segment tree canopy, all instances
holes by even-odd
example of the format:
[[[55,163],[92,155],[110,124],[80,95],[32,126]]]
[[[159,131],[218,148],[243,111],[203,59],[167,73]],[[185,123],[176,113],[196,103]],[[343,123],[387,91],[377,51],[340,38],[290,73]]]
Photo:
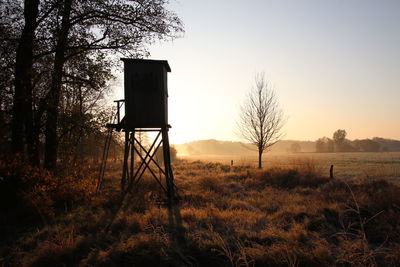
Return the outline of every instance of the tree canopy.
[[[0,47],[2,72],[0,76],[0,85],[5,89],[0,92],[0,105],[2,113],[2,123],[6,123],[3,142],[7,144],[4,148],[24,155],[34,164],[39,165],[43,143],[45,145],[44,154],[45,166],[50,169],[55,168],[58,156],[59,143],[67,140],[69,136],[81,136],[85,128],[102,108],[101,102],[107,92],[120,56],[139,58],[149,56],[148,45],[158,40],[171,40],[180,36],[183,31],[183,24],[175,13],[167,9],[168,0],[143,0],[139,1],[119,0],[46,0],[22,1],[0,0],[0,26],[1,38]],[[12,146],[9,140],[11,136]]]

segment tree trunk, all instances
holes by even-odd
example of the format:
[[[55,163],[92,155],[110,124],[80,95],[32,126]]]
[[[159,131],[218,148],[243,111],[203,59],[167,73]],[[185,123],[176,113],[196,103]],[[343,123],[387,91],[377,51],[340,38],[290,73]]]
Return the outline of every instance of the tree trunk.
[[[13,99],[12,122],[12,151],[15,153],[24,153],[24,148],[27,144],[30,161],[33,159],[32,147],[33,141],[33,136],[32,132],[33,128],[32,95],[32,88],[31,79],[32,75],[33,53],[32,49],[35,30],[37,26],[36,21],[38,13],[39,0],[25,0],[24,5],[24,14],[25,24],[21,35],[16,53],[15,78],[15,91]]]
[[[263,150],[259,148],[258,153],[259,154],[258,157],[258,168],[261,169],[262,169],[262,158]]]
[[[44,108],[45,103],[40,103],[39,106],[38,110],[35,112],[34,117],[33,137],[33,142],[32,155],[33,163],[36,167],[40,165],[40,152],[39,148],[40,144],[39,136],[40,138],[41,120],[42,120],[45,107]]]
[[[57,160],[58,142],[57,130],[59,106],[62,83],[62,73],[65,60],[65,55],[70,27],[70,17],[72,2],[72,0],[64,0],[61,29],[58,34],[55,57],[54,61],[52,79],[48,103],[45,136],[46,134],[45,143],[45,168],[53,171],[56,167]]]

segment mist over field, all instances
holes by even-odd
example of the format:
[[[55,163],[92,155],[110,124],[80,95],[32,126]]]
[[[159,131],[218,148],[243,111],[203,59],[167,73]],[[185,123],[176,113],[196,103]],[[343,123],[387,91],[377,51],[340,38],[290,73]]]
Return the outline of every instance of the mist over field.
[[[194,141],[182,144],[178,144],[174,145],[180,156],[223,155],[252,155],[256,153],[256,148],[252,145],[246,142],[222,141],[212,139],[208,140],[202,140]],[[277,152],[281,153],[286,152],[293,153],[306,152],[304,153],[317,152],[316,147],[317,141],[281,140],[269,149],[268,152]],[[363,141],[375,142],[376,144],[370,151],[366,151],[359,148],[348,151],[351,152],[374,152],[400,152],[400,141],[396,140],[380,138],[374,138],[372,139],[364,139]],[[293,144],[298,144],[299,148],[295,151],[293,151]],[[356,140],[352,142],[356,144],[362,140]]]
[[[178,154],[182,156],[197,155],[251,155],[256,153],[256,150],[254,146],[245,142],[225,141],[221,141],[213,139],[208,140],[203,140],[193,141],[188,143],[173,145],[178,150]],[[290,152],[290,148],[293,143],[299,143],[301,146],[301,152],[315,152],[315,142],[311,141],[298,141],[284,140],[279,142],[270,148],[270,152]]]

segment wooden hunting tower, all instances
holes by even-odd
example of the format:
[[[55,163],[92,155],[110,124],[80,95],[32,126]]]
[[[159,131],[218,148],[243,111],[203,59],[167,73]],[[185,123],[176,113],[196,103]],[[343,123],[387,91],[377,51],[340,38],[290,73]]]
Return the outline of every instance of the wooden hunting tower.
[[[167,72],[171,71],[167,61],[161,60],[151,60],[129,59],[123,58],[124,66],[124,81],[125,103],[125,130],[132,130],[136,128],[160,128],[168,126],[168,117],[167,100],[168,96],[167,79]]]
[[[125,99],[121,100],[117,100],[117,112],[115,118],[116,120],[106,126],[112,131],[114,129],[125,132],[125,144],[123,169],[121,182],[122,188],[128,190],[137,184],[140,180],[145,170],[149,170],[152,175],[166,194],[170,203],[171,203],[175,196],[173,176],[170,159],[170,148],[169,144],[168,131],[170,127],[168,123],[168,109],[167,100],[168,96],[167,81],[167,72],[172,72],[166,60],[151,60],[122,58],[124,65],[124,89]],[[142,132],[154,132],[158,133],[151,146],[147,147],[136,138],[135,134]],[[155,159],[156,151],[162,146],[164,169]],[[125,116],[121,121],[120,114],[121,103],[125,103]],[[103,158],[107,158],[108,151],[109,144],[106,143]],[[160,178],[152,168],[154,168],[165,177],[165,181]],[[135,153],[139,163],[135,163]],[[97,184],[101,188],[101,181]],[[101,175],[105,174],[100,171]]]

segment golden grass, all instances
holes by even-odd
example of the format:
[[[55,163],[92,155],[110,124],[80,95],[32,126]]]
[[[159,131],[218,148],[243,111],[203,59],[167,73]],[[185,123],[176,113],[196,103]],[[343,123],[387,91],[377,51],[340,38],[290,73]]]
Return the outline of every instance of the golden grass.
[[[338,179],[330,179],[323,176],[313,160],[294,160],[292,168],[270,168],[264,171],[244,166],[231,167],[218,163],[210,163],[181,161],[173,167],[181,198],[179,204],[172,210],[158,204],[153,200],[159,192],[155,183],[148,176],[140,184],[140,190],[134,190],[108,231],[104,231],[118,203],[119,173],[110,171],[106,177],[105,190],[96,196],[92,191],[95,172],[83,169],[76,175],[68,174],[65,183],[46,173],[35,174],[35,170],[15,171],[19,169],[2,163],[0,170],[4,181],[18,175],[29,181],[49,181],[25,187],[23,194],[16,196],[28,201],[35,201],[46,221],[32,219],[19,226],[22,230],[7,234],[8,238],[0,242],[0,265],[42,266],[46,265],[61,266],[276,266],[395,266],[400,261],[400,228],[398,224],[400,217],[400,188],[383,180],[362,181],[356,180],[346,183]],[[2,221],[2,232],[6,229],[12,221]]]
[[[291,169],[299,168],[304,169],[308,166],[315,169],[320,173],[329,176],[330,165],[334,165],[334,172],[336,177],[348,179],[357,179],[384,178],[400,186],[400,180],[396,178],[400,177],[400,152],[357,152],[335,153],[286,153],[266,152],[263,157],[263,166],[268,169],[272,168]],[[258,159],[255,152],[253,156],[231,155],[204,155],[185,157],[191,160],[200,160],[204,162],[211,161],[229,165],[232,159],[234,162],[234,167],[246,166],[256,167],[258,163]]]

